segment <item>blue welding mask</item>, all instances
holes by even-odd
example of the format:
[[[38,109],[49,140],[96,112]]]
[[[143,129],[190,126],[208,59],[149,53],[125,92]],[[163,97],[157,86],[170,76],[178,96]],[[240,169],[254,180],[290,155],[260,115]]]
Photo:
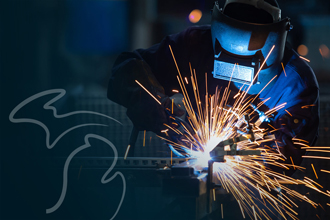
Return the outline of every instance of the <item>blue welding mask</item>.
[[[250,85],[249,94],[256,94],[268,84],[266,89],[271,87],[277,79],[271,80],[281,72],[281,62],[283,58],[286,39],[288,31],[292,28],[289,18],[281,20],[281,12],[275,0],[275,5],[262,0],[226,0],[223,10],[220,8],[218,2],[216,1],[213,9],[211,26],[211,30],[214,53],[214,67],[213,74],[214,78],[231,81],[239,88],[246,90]],[[273,46],[276,46],[266,61],[263,67],[258,75],[256,75],[262,64]]]

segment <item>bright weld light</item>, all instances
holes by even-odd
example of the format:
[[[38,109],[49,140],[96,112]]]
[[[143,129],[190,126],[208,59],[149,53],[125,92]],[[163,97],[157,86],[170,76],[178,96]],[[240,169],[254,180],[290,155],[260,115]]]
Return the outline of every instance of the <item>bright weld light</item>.
[[[209,152],[193,151],[192,151],[190,155],[192,158],[196,158],[197,160],[196,164],[198,164],[200,166],[204,167],[208,167],[208,161],[212,159],[211,158]]]
[[[214,149],[222,140],[222,138],[213,136],[214,137],[211,137],[206,146],[205,151],[209,152],[208,153]]]
[[[192,11],[189,15],[189,20],[191,23],[195,23],[199,22],[202,16],[202,12],[200,10],[196,9]]]
[[[258,119],[262,122],[263,122],[268,119],[267,116],[264,115],[262,116]]]
[[[197,158],[198,164],[204,167],[206,167],[208,166],[208,162],[211,158],[210,155],[210,151],[212,151],[217,145],[218,144],[222,141],[222,138],[213,136],[213,138],[212,136],[208,142],[205,147],[204,152],[198,151],[191,151],[191,156],[195,158]]]

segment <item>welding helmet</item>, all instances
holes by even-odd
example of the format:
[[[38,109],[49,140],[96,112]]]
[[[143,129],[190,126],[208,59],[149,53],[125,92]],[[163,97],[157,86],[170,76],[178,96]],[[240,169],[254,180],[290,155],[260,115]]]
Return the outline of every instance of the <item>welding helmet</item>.
[[[247,89],[250,85],[249,94],[256,94],[268,84],[267,88],[269,88],[275,83],[276,79],[269,83],[273,77],[281,72],[281,62],[283,58],[287,34],[292,27],[289,18],[281,19],[281,12],[275,0],[226,0],[223,9],[219,7],[218,1],[215,2],[212,14],[211,30],[214,53],[214,69],[213,74],[214,78],[226,80],[230,80],[239,88]],[[257,73],[274,44],[275,47],[257,76]]]

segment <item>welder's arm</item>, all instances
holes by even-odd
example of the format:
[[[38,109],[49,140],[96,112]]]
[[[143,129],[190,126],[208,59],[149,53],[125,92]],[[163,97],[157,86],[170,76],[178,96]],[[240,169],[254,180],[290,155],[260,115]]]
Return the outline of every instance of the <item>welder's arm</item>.
[[[128,58],[127,55],[133,56],[128,53],[123,53],[117,60],[117,65],[115,64],[109,84],[108,89],[108,98],[127,108],[127,114],[135,126],[140,130],[145,130],[152,131],[158,134],[165,128],[164,124],[170,124],[169,119],[169,115],[166,111],[166,109],[172,109],[172,104],[170,98],[164,94],[164,90],[152,73],[150,67],[145,61],[135,58]],[[139,85],[137,84],[136,80],[146,88],[155,98],[161,102],[161,105]],[[182,115],[184,112],[174,106],[174,114]]]
[[[317,137],[318,133],[319,119],[319,106],[318,89],[314,87],[304,91],[299,97],[300,102],[292,107],[285,109],[288,111],[283,110],[281,115],[277,117],[273,124],[274,127],[280,129],[274,134],[279,142],[279,148],[282,153],[286,158],[286,163],[291,164],[291,157],[295,165],[300,165],[302,161],[302,157],[305,153],[305,150],[301,149],[302,145],[294,144],[298,139],[305,140],[299,142],[307,144],[311,146],[315,144]],[[286,173],[290,175],[290,172]]]
[[[165,109],[172,109],[172,104],[169,96],[173,95],[170,91],[174,88],[179,87],[176,77],[177,73],[169,47],[170,44],[174,51],[180,52],[181,57],[186,58],[185,51],[185,42],[186,31],[181,33],[165,37],[161,42],[147,49],[139,49],[132,52],[126,52],[121,54],[117,59],[113,67],[108,89],[108,98],[113,101],[127,108],[127,114],[135,126],[140,130],[149,130],[159,134],[160,130],[165,129],[164,123],[169,124],[169,116]],[[151,93],[161,102],[161,106],[134,81],[137,80]],[[180,116],[185,113],[174,105],[173,114]]]

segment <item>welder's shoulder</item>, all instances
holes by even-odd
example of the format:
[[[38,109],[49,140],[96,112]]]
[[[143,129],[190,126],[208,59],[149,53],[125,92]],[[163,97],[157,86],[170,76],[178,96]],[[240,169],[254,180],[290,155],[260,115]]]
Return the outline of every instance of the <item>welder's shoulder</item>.
[[[211,32],[210,25],[206,25],[202,26],[195,26],[189,27],[185,29],[178,33],[167,35],[163,40],[167,46],[168,44],[172,45],[175,45],[181,47],[187,47],[194,46],[194,44],[200,44],[204,42],[202,41],[207,41],[205,42],[211,41]]]
[[[211,33],[211,26],[209,25],[202,25],[198,26],[194,26],[188,27],[185,31],[190,35],[196,35],[198,36],[209,35],[210,37]]]
[[[202,26],[193,26],[186,29],[181,32],[181,33],[184,37],[187,44],[191,46],[195,45],[196,44],[202,44],[200,43],[211,41],[211,30],[210,25],[204,25]]]
[[[314,87],[318,88],[318,83],[315,75],[313,69],[309,66],[308,62],[301,58],[297,52],[292,49],[289,49],[291,50],[286,53],[290,53],[291,57],[289,61],[286,66],[295,77],[299,78],[299,80],[303,85],[305,88],[310,87]]]

